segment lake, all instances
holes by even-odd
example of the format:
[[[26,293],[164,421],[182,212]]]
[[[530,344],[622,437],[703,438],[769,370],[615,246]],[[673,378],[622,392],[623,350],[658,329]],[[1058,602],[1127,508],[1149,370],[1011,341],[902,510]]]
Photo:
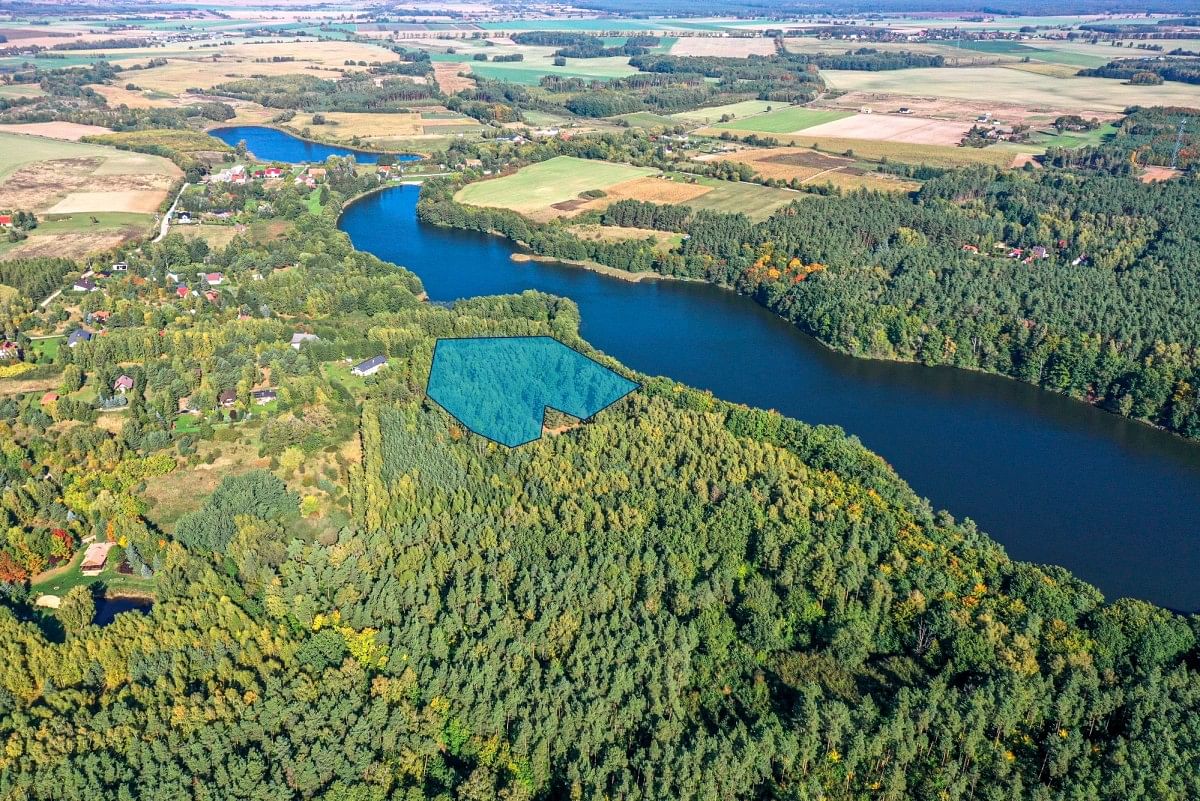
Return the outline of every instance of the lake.
[[[245,141],[248,151],[264,161],[278,161],[290,163],[323,162],[330,156],[346,157],[353,154],[359,164],[377,164],[380,154],[307,141],[276,129],[259,126],[236,126],[211,130],[209,134],[234,147],[241,141]],[[418,162],[422,157],[414,154],[394,154],[396,162]]]
[[[664,375],[732,401],[775,410],[807,422],[840,425],[890,462],[915,491],[959,517],[971,517],[1016,559],[1061,565],[1100,588],[1109,599],[1130,595],[1178,610],[1200,610],[1200,445],[1014,380],[955,369],[858,359],[833,352],[748,298],[705,284],[659,280],[632,283],[571,266],[510,260],[517,248],[502,238],[420,224],[414,214],[419,187],[399,186],[369,196],[349,207],[339,223],[358,248],[411,269],[421,278],[432,301],[535,290],[572,298],[581,309],[581,335],[595,346],[642,373]],[[255,155],[268,160],[285,160],[293,145],[272,151],[264,139]]]

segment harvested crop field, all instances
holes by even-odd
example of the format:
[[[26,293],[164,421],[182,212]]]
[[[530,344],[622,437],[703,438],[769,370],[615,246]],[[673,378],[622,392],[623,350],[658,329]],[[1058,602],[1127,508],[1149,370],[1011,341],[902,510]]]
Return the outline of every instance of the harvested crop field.
[[[32,135],[67,141],[78,141],[86,136],[109,133],[109,129],[99,126],[81,124],[69,122],[56,121],[52,122],[8,124],[0,125],[0,132],[7,133]]]
[[[700,161],[729,161],[751,165],[763,178],[819,184],[829,183],[845,189],[864,188],[886,191],[912,191],[920,187],[917,182],[899,179],[895,176],[877,172],[862,165],[853,159],[821,153],[808,148],[762,148],[696,157]]]
[[[368,113],[328,112],[323,115],[326,121],[324,125],[314,125],[310,114],[299,114],[289,123],[289,127],[297,130],[307,128],[320,133],[322,138],[347,142],[356,139],[366,142],[380,144],[400,138],[412,138],[464,131],[474,131],[481,127],[478,122],[466,116],[452,113],[440,106],[431,108],[424,113]],[[440,115],[430,118],[430,113]]]
[[[435,62],[433,65],[435,81],[444,94],[453,94],[463,90],[473,88],[475,84],[471,78],[460,76],[459,73],[471,73],[471,67],[469,63],[444,62]]]
[[[978,164],[987,164],[1005,168],[1020,151],[1016,146],[998,145],[982,149],[873,140],[811,136],[806,131],[799,134],[774,136],[781,142],[794,147],[817,149],[824,152],[839,155],[848,154],[855,158],[871,161],[888,160],[907,164],[949,167]],[[709,127],[698,132],[704,135],[718,135],[719,131]]]
[[[680,37],[671,48],[670,54],[674,56],[744,58],[751,55],[771,56],[776,52],[774,40],[766,37],[692,36],[694,37]]]
[[[923,118],[898,114],[857,114],[807,128],[803,131],[808,136],[859,139],[933,145],[956,146],[962,139],[971,125],[961,122]]]
[[[103,231],[35,235],[0,253],[0,259],[5,261],[21,259],[46,257],[63,258],[81,258],[90,253],[114,248],[145,232],[145,228],[132,228],[128,229],[110,229]]]
[[[118,191],[75,191],[46,211],[51,214],[70,214],[86,212],[109,211],[140,213],[155,213],[163,199],[163,193],[156,190],[122,190]]]
[[[1017,99],[1032,111],[1077,113],[1087,117],[1114,114],[1134,105],[1195,106],[1200,95],[1195,86],[1172,81],[1156,86],[1132,86],[1117,80],[1086,77],[1060,78],[998,67],[959,68],[923,68],[876,72],[825,70],[822,75],[830,87],[839,90],[954,98],[983,103],[1010,103]]]
[[[657,203],[684,203],[711,191],[711,187],[658,177],[643,177],[611,186],[607,191],[606,203],[623,199],[632,199]]]

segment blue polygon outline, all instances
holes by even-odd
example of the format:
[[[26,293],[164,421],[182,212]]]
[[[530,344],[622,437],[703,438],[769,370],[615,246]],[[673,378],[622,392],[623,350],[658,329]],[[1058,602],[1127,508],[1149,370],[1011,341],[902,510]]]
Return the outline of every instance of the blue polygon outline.
[[[634,385],[630,389],[586,418],[577,418],[584,422],[590,422],[601,412],[627,397],[635,391],[642,388],[642,384],[619,373],[590,356],[549,335],[489,335],[473,337],[440,337],[435,340],[430,369],[425,388],[426,398],[466,429],[479,436],[502,447],[513,449],[538,441],[543,438],[539,427],[539,434],[531,439],[512,445],[500,442],[474,429],[443,406],[429,394],[431,381],[434,374],[437,360],[438,344],[445,341],[497,340],[502,339],[527,340],[548,340],[564,347],[604,369],[612,372]],[[543,422],[546,409],[553,409],[559,413],[574,417],[568,412],[548,405],[543,407]]]

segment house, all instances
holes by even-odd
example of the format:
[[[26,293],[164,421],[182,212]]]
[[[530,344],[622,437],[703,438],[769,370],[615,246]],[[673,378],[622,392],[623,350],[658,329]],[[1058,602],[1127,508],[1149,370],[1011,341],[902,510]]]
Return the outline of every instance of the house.
[[[82,328],[78,328],[71,332],[67,339],[67,346],[72,348],[81,343],[90,341],[92,338],[92,333]]]
[[[964,244],[961,249],[963,252],[967,252],[976,254],[979,252],[978,247],[972,244]]]
[[[1086,266],[1088,262],[1089,257],[1085,254],[1081,254],[1072,261],[1072,266]]]
[[[229,173],[229,181],[238,184],[244,184],[247,180],[246,168],[240,165],[231,169]]]
[[[191,290],[186,286],[180,283],[175,289],[175,293],[178,298],[182,299],[186,298],[191,294]]]
[[[189,212],[185,211],[181,211],[176,213],[176,222],[180,224],[190,224],[192,220]]]
[[[252,391],[251,395],[253,402],[257,405],[266,405],[277,399],[277,391],[273,389],[264,389]]]
[[[58,402],[59,394],[53,391],[47,391],[41,398],[40,403],[43,405],[47,405]]]
[[[1008,257],[1016,259],[1021,257],[1024,253],[1023,249],[1019,248],[1013,248],[1007,253]]]
[[[379,355],[360,363],[351,369],[351,373],[356,376],[364,377],[373,375],[388,364],[385,356]]]
[[[205,291],[204,296],[210,303],[215,303],[220,297],[219,293],[214,290],[209,289]]]
[[[84,576],[97,576],[104,570],[110,550],[114,547],[115,543],[107,542],[102,543],[94,542],[87,549],[79,569]]]
[[[180,283],[180,275],[174,272],[167,272],[165,277],[167,282],[178,284]]]
[[[255,170],[251,176],[256,180],[260,180],[265,178],[265,170]]]
[[[196,415],[200,414],[200,411],[192,407],[192,401],[190,396],[180,397],[177,404],[178,414],[191,414]]]
[[[21,355],[21,348],[17,343],[9,341],[0,342],[0,360],[13,360],[20,359]]]
[[[100,289],[91,278],[81,278],[72,284],[72,291],[85,293],[98,291]]]
[[[234,406],[237,400],[237,392],[233,389],[228,389],[220,392],[217,398],[219,406],[228,408]]]
[[[307,170],[307,175],[314,180],[321,180],[325,178],[327,174],[327,170],[325,168],[309,167]]]
[[[289,345],[296,350],[300,350],[303,344],[307,342],[314,342],[319,341],[319,337],[317,335],[309,333],[298,332],[293,334]]]
[[[1047,249],[1043,246],[1038,246],[1032,247],[1031,254],[1032,258],[1039,259],[1045,259],[1049,256]]]
[[[223,274],[220,272],[210,272],[210,273],[203,274],[204,281],[211,286],[217,286],[222,284],[224,280]]]
[[[134,381],[132,377],[123,374],[114,381],[113,390],[121,394],[125,394],[128,391],[132,390],[134,386]]]
[[[111,312],[104,310],[96,310],[85,315],[85,322],[92,323],[105,323],[111,318]]]
[[[283,175],[283,169],[276,167],[268,167],[264,172],[265,177],[269,179],[276,178],[281,178]]]
[[[898,113],[904,115],[908,115],[912,114],[911,108],[907,107],[901,107],[898,109]]]
[[[12,227],[12,215],[8,214],[3,214],[5,215],[0,215],[0,226],[8,227]]]
[[[123,261],[116,263],[112,265],[112,271],[117,272],[128,272],[128,264]]]

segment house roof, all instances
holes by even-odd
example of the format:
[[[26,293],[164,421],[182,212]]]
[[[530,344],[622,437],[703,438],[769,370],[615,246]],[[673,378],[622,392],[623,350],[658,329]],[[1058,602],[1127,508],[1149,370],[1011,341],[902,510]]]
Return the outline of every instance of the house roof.
[[[75,287],[81,287],[89,290],[96,287],[96,283],[89,278],[81,278],[72,285]]]
[[[319,337],[315,334],[300,332],[296,332],[291,336],[290,344],[295,345],[310,341],[319,341]]]
[[[114,389],[132,389],[134,385],[134,381],[133,378],[127,375],[121,375],[114,381]]]
[[[105,542],[94,542],[88,546],[85,552],[84,558],[80,566],[83,569],[95,570],[103,568],[108,558],[109,551],[114,547],[115,543]]]
[[[41,399],[41,403],[44,404],[52,403],[57,401],[59,397],[58,393],[53,391],[49,391],[44,394]]]
[[[274,389],[269,389],[254,390],[251,394],[255,399],[266,398],[277,398],[277,391]]]
[[[218,401],[222,403],[232,402],[236,400],[237,394],[235,389],[227,389],[218,394]]]
[[[387,360],[385,356],[380,355],[371,358],[360,363],[354,367],[354,370],[361,371],[365,371],[386,364]]]
[[[68,344],[71,344],[84,341],[89,341],[92,337],[92,333],[84,329],[80,328],[72,331],[67,340]]]

